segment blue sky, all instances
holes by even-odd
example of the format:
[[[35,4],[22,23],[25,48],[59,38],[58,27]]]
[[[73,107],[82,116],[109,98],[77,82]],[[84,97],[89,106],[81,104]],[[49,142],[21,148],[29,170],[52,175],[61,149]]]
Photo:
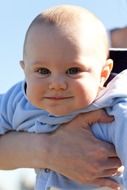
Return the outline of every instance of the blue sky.
[[[28,26],[32,20],[38,13],[42,11],[42,10],[55,5],[62,4],[75,4],[83,6],[89,8],[100,16],[106,25],[110,27],[111,23],[117,23],[125,21],[119,16],[119,19],[118,19],[114,10],[114,8],[112,9],[111,3],[114,3],[113,7],[115,6],[117,11],[116,11],[118,16],[118,9],[122,9],[121,10],[121,14],[125,19],[125,13],[127,16],[127,10],[126,6],[124,6],[124,8],[117,3],[118,0],[111,0],[113,1],[108,0],[104,1],[96,0],[92,1],[92,0],[87,1],[83,0],[60,0],[45,0],[47,1],[41,0],[24,0],[20,1],[14,0],[3,0],[1,1],[0,12],[0,82],[1,80],[0,87],[0,93],[4,92],[5,91],[12,85],[18,81],[24,78],[23,73],[19,66],[19,60],[22,59],[22,49],[24,37]],[[125,5],[126,1],[125,0],[123,0]],[[106,17],[105,14],[106,14],[108,15]],[[107,14],[107,10],[108,10],[108,14]],[[126,19],[127,21],[127,17],[126,15]]]
[[[96,0],[87,0],[89,1],[81,0],[53,0],[23,0],[19,1],[15,0],[1,0],[0,11],[0,93],[4,92],[10,87],[18,81],[25,79],[22,70],[20,69],[19,62],[22,58],[22,50],[25,33],[30,23],[36,15],[44,9],[53,6],[60,4],[75,4],[87,7],[94,12],[102,19],[107,28],[113,27],[112,24],[114,24],[114,27],[120,26],[124,26],[127,21],[127,8],[125,0],[121,0],[121,4],[117,3],[119,0],[108,0],[104,1]],[[5,178],[5,172],[4,174],[0,172],[0,184],[5,181],[8,181],[8,189],[11,190],[15,189],[12,184],[12,189],[10,183],[14,183],[14,179],[9,172]],[[121,5],[123,1],[123,6]],[[117,15],[119,11],[119,16]],[[116,8],[116,12],[114,11]]]

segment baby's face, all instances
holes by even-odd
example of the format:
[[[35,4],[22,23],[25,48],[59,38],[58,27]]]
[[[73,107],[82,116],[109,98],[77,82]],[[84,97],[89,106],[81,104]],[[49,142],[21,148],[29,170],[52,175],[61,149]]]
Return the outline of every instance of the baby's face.
[[[71,34],[70,36],[59,30],[53,26],[37,26],[32,29],[29,35],[27,43],[27,48],[26,57],[24,61],[24,71],[25,73],[27,86],[26,93],[31,103],[37,107],[46,110],[52,114],[59,115],[64,115],[82,108],[86,107],[93,102],[97,95],[100,84],[101,78],[101,74],[102,68],[98,62],[100,61],[99,57],[93,54],[93,51],[91,52],[83,40],[83,36],[78,36]]]

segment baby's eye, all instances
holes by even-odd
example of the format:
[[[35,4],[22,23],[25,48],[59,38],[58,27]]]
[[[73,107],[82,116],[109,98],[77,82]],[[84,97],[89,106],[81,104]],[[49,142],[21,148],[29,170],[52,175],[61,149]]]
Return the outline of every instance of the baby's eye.
[[[71,67],[73,68],[69,68],[66,72],[66,74],[73,75],[77,74],[81,72],[80,68],[76,67]]]
[[[52,72],[48,69],[46,68],[41,68],[37,69],[36,73],[37,72],[42,75],[48,75]]]

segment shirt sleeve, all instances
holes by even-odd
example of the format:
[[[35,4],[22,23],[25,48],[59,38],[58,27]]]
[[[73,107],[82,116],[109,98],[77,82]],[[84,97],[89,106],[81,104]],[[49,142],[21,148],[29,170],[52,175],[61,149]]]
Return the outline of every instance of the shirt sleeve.
[[[112,141],[115,146],[115,148],[119,157],[122,162],[123,165],[127,167],[127,99],[124,99],[124,100],[114,106],[113,107],[109,112],[111,115],[114,115],[115,119],[116,120],[112,123],[111,128],[112,126],[112,138],[111,136]],[[110,130],[111,130],[111,129],[107,129]]]
[[[0,135],[4,134],[8,131],[11,130],[11,125],[8,117],[8,113],[7,106],[8,102],[6,98],[6,102],[4,96],[6,95],[4,94],[2,95],[0,95]]]
[[[5,94],[1,94],[0,97],[0,133],[1,135],[6,133],[7,132],[11,130],[14,130],[12,125],[13,121],[13,116],[15,111],[17,100],[20,95],[21,89],[21,83],[19,83],[15,85],[8,90]]]
[[[99,124],[95,124],[93,127],[93,132],[97,138],[114,144],[117,154],[121,161],[123,166],[125,167],[124,172],[122,180],[123,181],[119,183],[125,184],[123,185],[127,188],[127,150],[127,99],[125,98],[121,98],[121,101],[119,98],[115,105],[107,109],[108,114],[114,116],[114,120],[112,123],[106,124],[101,123]],[[116,179],[118,182],[117,178]]]
[[[121,161],[123,166],[124,166],[124,171],[123,175],[122,182],[125,188],[127,189],[127,157],[127,99],[125,99],[125,100],[115,105],[112,110],[111,113],[113,113],[114,117],[115,117],[114,126],[113,125],[111,126],[113,129],[112,141],[115,146],[115,147],[117,154]]]

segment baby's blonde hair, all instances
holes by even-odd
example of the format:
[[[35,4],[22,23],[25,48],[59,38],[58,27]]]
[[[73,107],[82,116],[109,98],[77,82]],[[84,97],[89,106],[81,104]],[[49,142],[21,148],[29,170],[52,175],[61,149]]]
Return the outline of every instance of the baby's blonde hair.
[[[31,23],[26,33],[25,39],[24,41],[23,56],[25,55],[26,49],[27,40],[29,33],[31,30],[33,26],[43,24],[51,25],[59,27],[66,27],[67,29],[77,27],[77,23],[83,22],[82,23],[84,26],[85,24],[85,30],[87,30],[92,36],[95,34],[97,35],[98,39],[100,39],[103,44],[104,42],[104,47],[106,54],[106,56],[108,56],[109,42],[107,33],[105,28],[101,21],[93,14],[91,12],[84,8],[78,6],[70,5],[63,5],[55,7],[54,7],[44,11],[42,13],[35,17],[35,18]],[[103,38],[103,42],[102,40]]]

